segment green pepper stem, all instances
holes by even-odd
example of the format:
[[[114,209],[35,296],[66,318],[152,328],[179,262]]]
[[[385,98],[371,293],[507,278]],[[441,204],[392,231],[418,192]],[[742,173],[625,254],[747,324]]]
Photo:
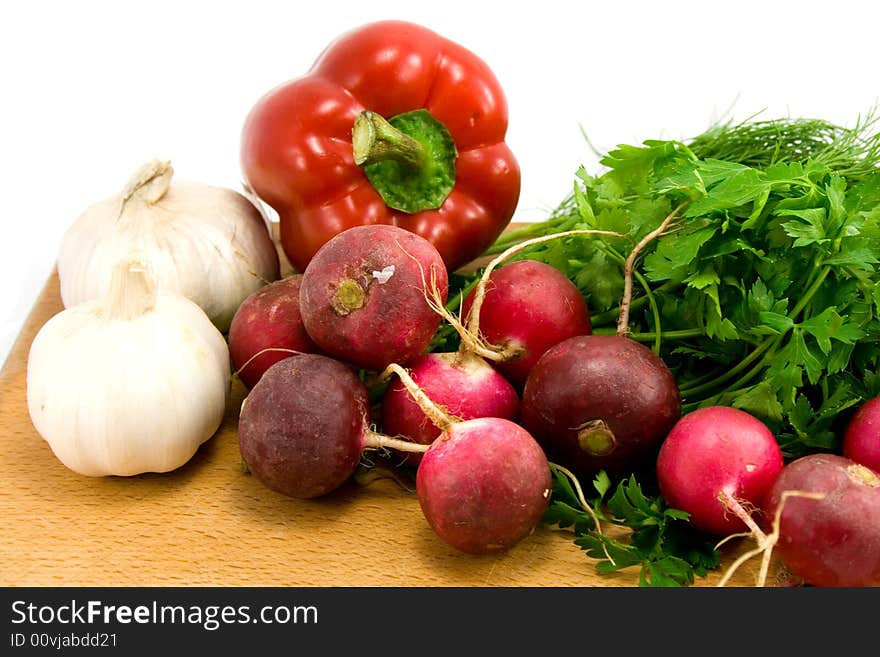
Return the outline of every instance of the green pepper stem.
[[[352,131],[352,139],[354,159],[357,165],[363,167],[380,161],[393,160],[415,169],[423,165],[425,155],[424,148],[421,143],[396,128],[381,116],[368,110],[364,110],[359,114],[354,123]]]

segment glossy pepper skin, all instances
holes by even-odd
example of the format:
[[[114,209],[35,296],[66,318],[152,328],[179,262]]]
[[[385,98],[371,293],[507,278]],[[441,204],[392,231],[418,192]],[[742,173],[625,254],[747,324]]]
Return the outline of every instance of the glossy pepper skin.
[[[507,103],[500,85],[486,63],[465,48],[421,26],[401,21],[380,21],[344,34],[324,50],[307,74],[276,87],[259,100],[246,118],[242,134],[241,162],[245,179],[255,193],[278,213],[282,249],[293,266],[301,272],[321,245],[346,228],[367,224],[392,224],[410,230],[429,240],[437,248],[451,272],[480,255],[504,230],[512,218],[520,195],[520,167],[505,141],[508,119]],[[353,159],[352,129],[357,116],[365,109],[387,118],[423,108],[447,128],[455,144],[455,186],[438,208],[409,213],[389,208]]]

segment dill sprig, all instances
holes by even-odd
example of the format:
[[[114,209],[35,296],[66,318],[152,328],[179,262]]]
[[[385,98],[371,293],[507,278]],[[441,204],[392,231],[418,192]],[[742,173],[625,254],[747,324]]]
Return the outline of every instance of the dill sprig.
[[[690,141],[688,146],[699,159],[715,159],[733,162],[756,168],[765,168],[776,163],[804,162],[811,161],[821,163],[852,180],[858,180],[877,171],[880,161],[880,131],[878,127],[880,116],[875,108],[859,118],[852,127],[841,126],[822,119],[800,118],[778,118],[766,120],[749,119],[736,124],[729,122],[714,126]]]

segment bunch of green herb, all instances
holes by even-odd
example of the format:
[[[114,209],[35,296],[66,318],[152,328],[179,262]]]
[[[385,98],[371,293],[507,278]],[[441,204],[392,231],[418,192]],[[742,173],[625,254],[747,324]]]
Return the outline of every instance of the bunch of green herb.
[[[597,494],[589,500],[572,472],[553,464],[553,491],[550,504],[544,518],[545,523],[573,531],[575,544],[596,561],[598,573],[605,574],[628,568],[639,568],[639,586],[649,587],[674,587],[693,584],[695,576],[705,577],[707,572],[720,566],[720,556],[707,537],[696,532],[687,521],[688,514],[669,507],[660,495],[647,495],[633,476],[615,484],[601,471],[592,482]],[[608,532],[609,527],[613,529],[627,528],[623,536],[615,536]]]
[[[515,257],[542,260],[565,272],[578,286],[590,305],[595,333],[614,332],[623,285],[622,265],[632,247],[681,204],[685,204],[675,228],[652,242],[638,262],[629,325],[632,338],[649,343],[676,375],[686,410],[719,403],[747,410],[766,422],[777,436],[786,457],[838,449],[841,423],[858,403],[880,393],[877,371],[880,358],[880,273],[880,138],[872,115],[849,129],[813,119],[784,119],[719,125],[688,142],[655,140],[616,148],[600,160],[605,170],[595,177],[582,168],[577,173],[573,193],[546,219],[505,235],[487,252],[488,256],[530,237],[583,228],[617,231],[628,239],[572,236],[532,246]],[[435,346],[449,348],[450,334],[440,332]],[[476,277],[458,277],[456,284],[466,291]],[[459,299],[453,295],[449,308],[454,309]]]

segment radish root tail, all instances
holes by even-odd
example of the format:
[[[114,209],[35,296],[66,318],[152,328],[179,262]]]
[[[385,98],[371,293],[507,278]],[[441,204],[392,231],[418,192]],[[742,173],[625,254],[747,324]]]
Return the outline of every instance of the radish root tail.
[[[636,244],[625,261],[624,268],[624,287],[617,324],[617,335],[626,336],[629,332],[629,315],[632,296],[633,274],[636,260],[645,247],[652,241],[670,230],[673,222],[677,218],[679,213],[685,206],[687,202],[683,202],[672,211],[661,223],[657,228],[646,235]]]
[[[265,353],[276,352],[274,353],[281,352],[293,355],[301,355],[306,352],[303,352],[287,348],[277,347],[267,347],[257,352],[247,359],[244,364],[232,373],[230,378],[239,376],[242,371],[254,360]]]
[[[771,559],[772,551],[779,539],[780,524],[782,511],[787,500],[792,497],[797,497],[818,500],[825,498],[824,494],[805,491],[791,490],[782,491],[779,502],[774,514],[771,533],[766,534],[759,529],[758,533],[744,534],[754,536],[757,542],[757,547],[743,553],[730,565],[718,583],[717,587],[724,587],[742,564],[761,553],[762,558],[757,579],[757,587],[765,587]]]

